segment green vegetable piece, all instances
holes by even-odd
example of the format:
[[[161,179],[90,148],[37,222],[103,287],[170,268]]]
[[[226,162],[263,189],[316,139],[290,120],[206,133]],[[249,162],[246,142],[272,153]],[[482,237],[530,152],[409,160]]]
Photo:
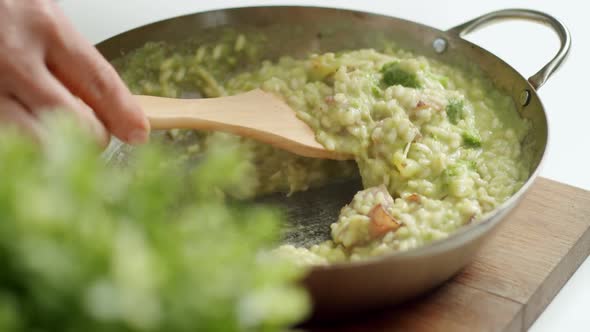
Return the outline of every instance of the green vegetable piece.
[[[451,178],[458,175],[458,171],[456,166],[451,166],[444,170],[443,174],[446,179]]]
[[[480,148],[482,144],[480,136],[475,132],[472,132],[466,131],[462,133],[463,142],[466,147],[471,148]]]
[[[382,91],[379,87],[375,86],[372,86],[371,90],[374,97],[378,98],[382,97]]]
[[[446,76],[440,76],[438,79],[438,80],[444,88],[448,88],[449,82],[449,78]]]
[[[446,111],[447,115],[448,118],[451,123],[456,125],[463,117],[464,104],[463,100],[462,100],[452,99],[454,100],[450,100],[446,107]]]
[[[338,58],[335,54],[331,53],[327,53],[325,54],[313,57],[311,61],[311,65],[308,72],[311,81],[320,81],[324,80],[334,74],[340,67],[340,62]]]
[[[393,62],[386,64],[382,67],[381,72],[383,75],[383,83],[388,86],[401,85],[405,87],[414,88],[420,88],[421,85],[415,73],[411,73],[404,69],[400,66],[399,62]]]
[[[475,171],[477,170],[477,165],[475,161],[471,160],[460,160],[453,164],[448,166],[442,173],[444,181],[448,181],[462,173],[464,173],[468,170]]]

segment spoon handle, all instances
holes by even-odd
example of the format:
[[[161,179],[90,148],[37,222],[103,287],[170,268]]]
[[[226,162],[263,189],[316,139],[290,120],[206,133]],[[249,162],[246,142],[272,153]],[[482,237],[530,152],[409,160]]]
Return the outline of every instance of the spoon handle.
[[[136,97],[149,120],[153,129],[172,129],[176,128],[189,129],[198,129],[212,131],[217,130],[228,131],[227,126],[248,127],[257,116],[264,98],[268,98],[265,93],[259,90],[255,90],[232,96],[213,98],[191,99],[179,99],[149,96],[136,96]]]
[[[209,131],[222,131],[257,140],[302,156],[329,159],[352,159],[350,156],[327,150],[315,140],[315,135],[312,129],[305,123],[296,117],[296,113],[281,98],[258,89],[237,95],[217,98],[191,99],[180,99],[146,96],[136,96],[136,97],[148,118],[153,129],[195,129]]]

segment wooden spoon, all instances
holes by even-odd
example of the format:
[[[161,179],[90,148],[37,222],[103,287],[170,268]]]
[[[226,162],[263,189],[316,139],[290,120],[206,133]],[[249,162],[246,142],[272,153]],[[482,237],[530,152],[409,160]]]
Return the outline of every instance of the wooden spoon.
[[[311,128],[296,117],[296,113],[282,100],[273,94],[257,89],[245,93],[227,97],[194,99],[180,99],[146,96],[136,96],[150,122],[152,129],[172,129],[177,128],[227,132],[257,140],[305,157],[344,160],[353,158],[351,156],[328,150],[315,140],[315,135]]]

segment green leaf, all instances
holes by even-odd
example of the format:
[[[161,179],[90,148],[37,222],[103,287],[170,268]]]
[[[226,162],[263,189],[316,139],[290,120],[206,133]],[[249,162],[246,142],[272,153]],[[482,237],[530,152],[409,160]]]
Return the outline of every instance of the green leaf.
[[[399,62],[395,61],[384,65],[381,70],[383,76],[382,81],[387,86],[400,85],[406,87],[413,88],[417,88],[421,87],[420,81],[418,79],[415,73],[412,73],[402,68]]]

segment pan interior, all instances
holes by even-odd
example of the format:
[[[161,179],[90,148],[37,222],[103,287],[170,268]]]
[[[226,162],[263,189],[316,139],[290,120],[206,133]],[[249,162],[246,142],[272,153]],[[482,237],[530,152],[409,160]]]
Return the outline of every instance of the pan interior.
[[[284,55],[302,57],[312,53],[321,53],[366,48],[380,49],[394,41],[396,45],[418,54],[456,65],[474,63],[482,69],[498,87],[507,92],[517,104],[521,92],[529,85],[516,71],[494,56],[462,40],[437,30],[408,21],[376,15],[342,10],[304,7],[260,7],[223,10],[180,17],[142,27],[112,38],[98,45],[98,49],[111,61],[149,42],[164,41],[168,43],[180,43],[187,39],[204,40],[217,40],[228,30],[261,32],[269,38],[265,48],[265,59],[272,60]],[[330,238],[330,224],[335,221],[341,209],[362,186],[359,179],[351,179],[287,196],[283,194],[273,194],[255,200],[283,207],[290,223],[285,229],[284,242],[300,246],[306,246],[319,243]],[[544,152],[547,135],[546,120],[540,102],[533,91],[529,105],[516,107],[521,114],[532,122],[532,130],[524,143],[533,160],[531,174],[537,168]],[[114,141],[105,154],[111,162],[125,163],[134,149]],[[442,38],[447,44],[445,52],[437,53],[432,46],[433,41]],[[190,94],[183,97],[194,97]]]

